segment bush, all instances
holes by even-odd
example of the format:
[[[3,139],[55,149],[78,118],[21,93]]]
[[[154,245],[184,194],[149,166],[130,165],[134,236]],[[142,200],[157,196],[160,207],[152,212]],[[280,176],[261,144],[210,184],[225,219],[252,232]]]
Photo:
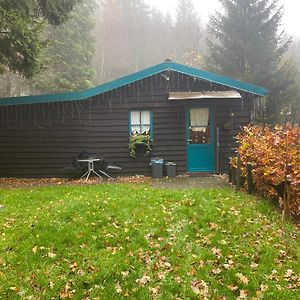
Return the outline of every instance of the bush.
[[[287,180],[291,184],[289,190],[289,208],[291,213],[295,215],[300,215],[300,128],[288,126],[282,127],[278,126],[273,129],[269,127],[249,126],[244,128],[243,133],[239,134],[237,138],[240,145],[238,151],[241,157],[242,167],[242,174],[245,175],[246,173],[245,167],[247,163],[251,163],[253,167],[253,178],[256,190],[263,196],[274,196],[279,195],[281,205],[283,206],[283,201],[282,188]]]

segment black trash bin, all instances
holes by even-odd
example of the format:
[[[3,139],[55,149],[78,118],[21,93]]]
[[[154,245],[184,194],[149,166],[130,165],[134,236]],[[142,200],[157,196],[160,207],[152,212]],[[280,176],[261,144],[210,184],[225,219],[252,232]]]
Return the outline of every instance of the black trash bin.
[[[172,162],[168,162],[165,164],[166,168],[166,176],[169,177],[176,177],[176,163]]]
[[[152,177],[155,178],[159,178],[163,177],[163,169],[164,159],[160,158],[151,158],[150,167],[151,165],[152,171]]]

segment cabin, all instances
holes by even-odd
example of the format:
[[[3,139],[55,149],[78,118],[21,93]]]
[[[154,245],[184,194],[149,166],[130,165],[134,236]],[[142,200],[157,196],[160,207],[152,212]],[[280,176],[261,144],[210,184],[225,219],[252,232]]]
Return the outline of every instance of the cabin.
[[[166,60],[162,63],[99,86],[80,92],[16,97],[0,99],[0,177],[65,177],[64,169],[76,156],[82,150],[92,153],[98,153],[123,168],[114,175],[133,175],[137,174],[150,175],[152,170],[149,164],[151,157],[159,157],[177,164],[177,174],[214,173],[223,173],[227,171],[229,157],[233,155],[236,147],[235,138],[241,127],[250,123],[255,115],[255,103],[268,93],[265,88]],[[137,147],[136,156],[132,157],[129,150],[129,143],[131,136],[141,134],[150,136],[151,152],[147,156],[143,147]]]

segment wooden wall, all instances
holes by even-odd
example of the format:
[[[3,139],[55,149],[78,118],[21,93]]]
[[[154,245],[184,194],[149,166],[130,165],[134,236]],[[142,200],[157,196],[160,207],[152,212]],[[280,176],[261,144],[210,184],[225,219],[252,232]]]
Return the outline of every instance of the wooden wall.
[[[129,157],[128,144],[129,140],[128,121],[129,111],[135,109],[151,110],[153,114],[153,120],[154,136],[152,157],[158,156],[177,164],[178,173],[186,173],[185,109],[196,100],[168,101],[167,94],[172,91],[226,90],[225,87],[196,79],[177,73],[167,73],[156,75],[121,88],[81,101],[73,101],[0,107],[0,176],[5,177],[13,176],[26,177],[44,177],[65,176],[63,168],[71,162],[82,149],[91,152],[97,152],[113,162],[120,165],[124,168],[117,174],[142,174],[149,175],[151,170],[149,164],[150,157],[144,157],[143,153],[139,153],[136,159]],[[216,126],[220,128],[220,146],[221,172],[226,171],[228,157],[235,146],[234,137],[242,125],[248,124],[250,120],[250,109],[253,101],[246,93],[243,100],[205,100],[198,103],[209,104],[215,108]],[[229,118],[233,113],[231,125]]]

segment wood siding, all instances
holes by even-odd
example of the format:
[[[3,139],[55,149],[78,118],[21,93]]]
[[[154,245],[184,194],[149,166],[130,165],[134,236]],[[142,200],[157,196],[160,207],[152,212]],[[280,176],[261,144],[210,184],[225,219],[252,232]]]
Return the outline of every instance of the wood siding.
[[[0,107],[0,176],[5,177],[13,176],[26,177],[50,177],[65,176],[62,169],[71,162],[81,150],[97,153],[123,167],[117,175],[140,174],[150,175],[151,170],[149,164],[150,157],[145,157],[140,151],[135,160],[129,156],[128,145],[129,140],[128,119],[130,110],[151,110],[153,115],[153,146],[152,157],[161,157],[168,161],[174,161],[177,165],[178,174],[186,172],[186,153],[185,118],[186,108],[193,104],[198,103],[211,106],[215,111],[216,125],[220,130],[220,148],[221,172],[226,171],[227,162],[235,147],[234,137],[242,126],[250,122],[250,110],[252,106],[252,100],[248,94],[243,94],[244,100],[215,99],[205,100],[168,100],[168,92],[175,91],[226,90],[226,87],[192,78],[180,73],[172,73],[165,75],[159,74],[118,89],[81,101],[72,101]]]

